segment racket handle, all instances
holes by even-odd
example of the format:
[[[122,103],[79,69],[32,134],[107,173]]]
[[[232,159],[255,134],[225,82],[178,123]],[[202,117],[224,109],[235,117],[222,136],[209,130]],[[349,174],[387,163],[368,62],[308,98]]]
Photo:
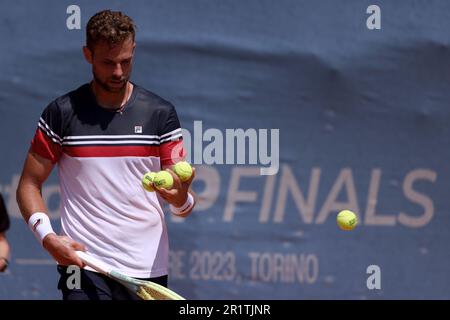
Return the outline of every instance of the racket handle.
[[[82,251],[76,251],[76,253],[81,260],[88,266],[99,272],[103,274],[108,275],[111,270],[105,264],[93,257]]]

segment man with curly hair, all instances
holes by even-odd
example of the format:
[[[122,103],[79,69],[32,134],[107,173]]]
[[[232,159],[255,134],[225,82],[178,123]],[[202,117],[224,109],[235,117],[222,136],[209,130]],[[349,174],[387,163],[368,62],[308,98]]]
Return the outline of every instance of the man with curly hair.
[[[189,189],[193,179],[183,182],[171,171],[174,181],[174,188],[157,190],[158,196],[153,192],[147,192],[141,187],[140,178],[147,172],[170,168],[175,163],[183,159],[184,155],[180,123],[174,106],[168,101],[130,81],[135,47],[135,25],[131,18],[120,12],[104,10],[91,17],[86,28],[86,44],[83,48],[84,57],[92,67],[93,81],[52,101],[44,110],[27,156],[17,192],[18,203],[25,220],[42,245],[57,262],[60,275],[59,287],[65,300],[100,299],[135,299],[136,297],[119,284],[85,266],[76,254],[75,250],[83,250],[112,268],[132,277],[148,280],[167,286],[168,260],[168,235],[160,199],[167,201],[173,214],[183,217],[189,215],[196,203]],[[61,235],[53,231],[41,193],[42,185],[49,175],[57,163],[61,193]],[[81,266],[81,288],[73,288],[68,285],[67,265]]]

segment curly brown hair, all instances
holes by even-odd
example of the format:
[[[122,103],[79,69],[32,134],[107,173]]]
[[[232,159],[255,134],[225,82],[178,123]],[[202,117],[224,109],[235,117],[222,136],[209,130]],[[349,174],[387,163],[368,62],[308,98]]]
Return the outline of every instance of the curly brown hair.
[[[86,41],[87,47],[91,50],[93,50],[95,44],[99,42],[104,41],[111,45],[117,44],[122,42],[131,36],[134,42],[135,36],[135,24],[131,18],[119,11],[103,10],[91,17],[87,24],[86,31]]]

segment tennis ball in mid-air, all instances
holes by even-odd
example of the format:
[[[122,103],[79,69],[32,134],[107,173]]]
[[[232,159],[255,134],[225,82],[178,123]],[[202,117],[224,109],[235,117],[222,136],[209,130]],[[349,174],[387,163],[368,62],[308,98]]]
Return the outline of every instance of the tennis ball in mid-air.
[[[355,228],[358,222],[355,213],[349,210],[343,210],[338,213],[337,218],[337,223],[339,227],[343,230],[351,230]]]
[[[155,191],[152,185],[154,177],[155,177],[156,173],[154,172],[147,172],[143,177],[141,181],[142,183],[143,188],[147,191],[151,192]]]
[[[182,161],[177,163],[173,166],[173,170],[175,173],[180,179],[183,182],[187,181],[192,175],[193,171],[191,166],[188,162],[184,161]]]
[[[156,188],[161,189],[159,188],[171,189],[173,185],[173,178],[171,174],[167,171],[159,171],[155,176],[153,179],[153,183]]]

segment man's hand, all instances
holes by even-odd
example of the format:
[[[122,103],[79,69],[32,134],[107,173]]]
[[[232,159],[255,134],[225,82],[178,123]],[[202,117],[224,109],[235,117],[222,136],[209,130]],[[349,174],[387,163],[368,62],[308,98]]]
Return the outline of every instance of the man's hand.
[[[59,264],[65,266],[72,265],[76,265],[82,269],[85,265],[77,255],[75,251],[86,251],[85,246],[65,236],[59,236],[55,234],[48,234],[43,240],[43,246],[58,263]]]
[[[155,188],[156,192],[164,199],[170,204],[178,208],[182,206],[187,201],[189,188],[195,176],[195,168],[193,168],[192,176],[186,181],[182,182],[176,174],[170,169],[165,169],[173,176],[173,187],[168,190],[163,188],[159,189]]]

